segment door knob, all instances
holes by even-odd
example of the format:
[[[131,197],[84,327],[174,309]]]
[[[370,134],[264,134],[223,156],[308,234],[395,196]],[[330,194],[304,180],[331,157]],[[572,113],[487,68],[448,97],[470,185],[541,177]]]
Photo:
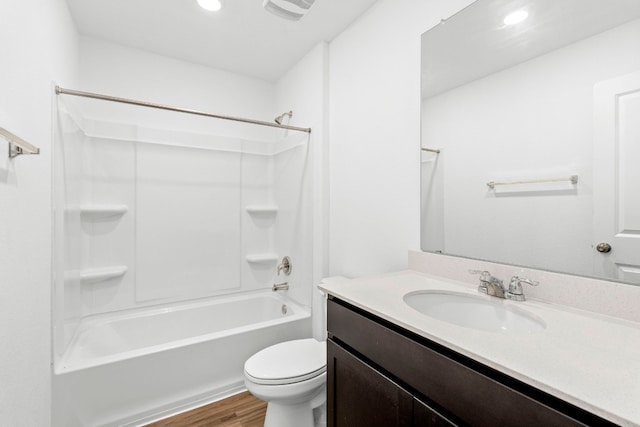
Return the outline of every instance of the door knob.
[[[596,246],[596,250],[601,253],[609,253],[612,249],[611,245],[605,242],[601,243],[600,243]]]

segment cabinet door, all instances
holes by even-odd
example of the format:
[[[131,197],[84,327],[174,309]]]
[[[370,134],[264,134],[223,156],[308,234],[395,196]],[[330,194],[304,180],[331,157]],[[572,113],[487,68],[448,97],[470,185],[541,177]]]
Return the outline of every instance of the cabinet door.
[[[430,407],[424,403],[414,398],[413,405],[413,413],[414,417],[413,424],[414,427],[456,427],[456,424],[450,421]]]
[[[377,427],[412,426],[413,397],[399,386],[330,340],[327,340],[327,399],[328,427]]]

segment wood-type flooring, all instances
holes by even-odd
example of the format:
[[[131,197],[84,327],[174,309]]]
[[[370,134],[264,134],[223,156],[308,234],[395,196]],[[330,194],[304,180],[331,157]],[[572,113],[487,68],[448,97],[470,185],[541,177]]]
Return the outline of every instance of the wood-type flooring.
[[[247,391],[213,403],[147,425],[147,427],[263,427],[267,404],[253,396]]]

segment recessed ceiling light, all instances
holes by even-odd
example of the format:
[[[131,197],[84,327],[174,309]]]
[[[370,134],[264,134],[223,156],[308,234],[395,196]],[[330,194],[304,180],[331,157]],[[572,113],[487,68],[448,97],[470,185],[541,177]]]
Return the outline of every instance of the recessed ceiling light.
[[[517,24],[525,20],[528,16],[528,12],[524,10],[518,10],[507,15],[503,20],[504,24],[508,26]]]
[[[222,5],[221,0],[196,0],[199,5],[199,6],[208,11],[214,11],[212,12],[219,11],[222,7]]]

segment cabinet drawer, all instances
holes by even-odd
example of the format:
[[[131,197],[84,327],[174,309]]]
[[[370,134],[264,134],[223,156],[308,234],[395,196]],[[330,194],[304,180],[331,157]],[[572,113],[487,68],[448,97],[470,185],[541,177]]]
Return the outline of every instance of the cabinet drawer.
[[[469,425],[491,427],[498,426],[577,426],[593,424],[594,419],[600,424],[603,420],[551,396],[538,392],[535,399],[514,388],[487,376],[491,369],[486,366],[483,373],[468,366],[464,356],[458,355],[455,360],[440,352],[440,346],[421,337],[413,337],[408,330],[405,335],[373,320],[374,316],[331,298],[328,302],[328,328],[330,337],[352,349],[395,378]],[[578,413],[587,423],[580,422],[573,418]],[[540,402],[540,396],[545,397],[545,403]],[[478,363],[469,360],[471,366]],[[562,412],[570,413],[573,417],[566,415]]]

